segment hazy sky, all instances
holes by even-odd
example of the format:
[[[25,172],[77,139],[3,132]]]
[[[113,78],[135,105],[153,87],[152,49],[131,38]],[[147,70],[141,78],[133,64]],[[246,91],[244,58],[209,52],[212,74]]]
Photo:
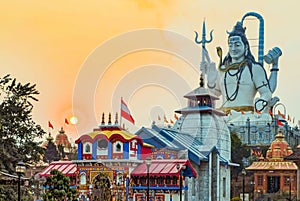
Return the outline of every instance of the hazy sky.
[[[22,83],[30,82],[37,84],[37,88],[40,92],[39,101],[34,106],[34,120],[48,131],[48,119],[55,126],[52,135],[56,135],[61,126],[65,127],[67,133],[73,140],[96,127],[101,120],[101,114],[110,112],[114,114],[119,111],[121,95],[123,97],[136,121],[136,127],[127,126],[133,132],[142,126],[150,126],[158,115],[173,119],[174,111],[185,106],[186,102],[183,96],[198,86],[199,76],[200,48],[194,42],[194,31],[202,32],[202,21],[206,20],[207,35],[213,29],[213,41],[207,45],[211,58],[218,63],[215,47],[220,45],[227,53],[226,30],[231,30],[234,24],[248,12],[253,11],[262,15],[265,21],[265,53],[275,46],[281,47],[283,54],[279,61],[280,67],[277,90],[274,95],[279,96],[289,115],[297,122],[300,117],[300,108],[297,103],[300,98],[298,79],[300,71],[297,65],[300,50],[299,25],[299,1],[295,0],[284,1],[280,0],[222,1],[184,0],[96,0],[84,1],[80,0],[24,1],[1,1],[0,14],[0,77],[10,74]],[[258,38],[258,21],[252,20],[246,22],[248,38]],[[74,113],[79,120],[77,125],[64,126],[64,119],[72,116]],[[257,49],[253,48],[252,52],[256,55]],[[269,71],[269,65],[264,67]]]

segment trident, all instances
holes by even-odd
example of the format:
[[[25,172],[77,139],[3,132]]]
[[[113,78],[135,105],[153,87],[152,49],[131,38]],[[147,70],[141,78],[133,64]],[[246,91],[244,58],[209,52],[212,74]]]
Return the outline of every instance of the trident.
[[[203,21],[202,34],[202,40],[200,41],[198,41],[198,33],[199,32],[195,31],[196,36],[195,37],[195,42],[198,44],[202,44],[202,61],[203,63],[206,56],[206,60],[210,63],[210,59],[207,51],[205,47],[206,42],[207,43],[210,43],[212,40],[213,39],[212,34],[213,30],[211,30],[210,35],[210,39],[208,40],[206,40],[206,31],[205,20]],[[205,70],[206,72],[206,69]]]

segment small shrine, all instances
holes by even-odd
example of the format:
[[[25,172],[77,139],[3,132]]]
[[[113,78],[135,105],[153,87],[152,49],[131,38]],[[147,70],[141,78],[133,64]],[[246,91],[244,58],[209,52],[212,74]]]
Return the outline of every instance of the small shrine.
[[[262,198],[275,199],[274,195],[278,198],[291,198],[296,196],[297,186],[297,172],[298,168],[296,164],[292,161],[285,160],[285,158],[293,153],[288,143],[285,141],[284,136],[280,130],[274,140],[270,146],[266,154],[266,159],[262,155],[257,162],[253,162],[246,170],[253,171],[254,179],[254,199]]]

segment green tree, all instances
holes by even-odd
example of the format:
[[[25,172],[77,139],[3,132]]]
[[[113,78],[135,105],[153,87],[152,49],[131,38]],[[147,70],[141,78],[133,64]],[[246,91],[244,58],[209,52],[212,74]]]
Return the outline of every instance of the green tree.
[[[43,149],[39,146],[41,142],[38,142],[37,139],[42,137],[45,133],[39,124],[38,126],[32,118],[32,114],[33,106],[32,101],[38,101],[36,97],[39,93],[35,87],[37,85],[28,83],[24,84],[18,83],[16,79],[12,79],[9,74],[0,79],[0,94],[1,99],[0,106],[0,159],[0,168],[6,170],[11,173],[14,173],[15,169],[15,165],[18,161],[22,160],[26,163],[36,162],[40,160],[41,154],[43,153]]]
[[[12,181],[12,184],[0,185],[0,201],[5,201],[12,200],[10,201],[17,200],[17,190],[18,192],[17,185],[17,181]],[[34,198],[31,191],[29,187],[27,186],[22,185],[21,188],[21,200],[24,201],[34,201]]]
[[[250,149],[244,144],[243,144],[235,132],[231,132],[231,160],[235,163],[237,163],[241,165],[238,167],[232,167],[231,170],[231,175],[233,180],[233,178],[237,179],[238,175],[242,170],[244,168],[243,159],[244,158],[248,158],[250,155]]]
[[[68,200],[73,201],[77,200],[77,193],[76,189],[74,189],[70,188],[70,178],[66,176],[65,176],[59,171],[55,169],[50,172],[51,176],[46,178],[46,183],[45,181],[44,185],[46,188],[45,193],[43,196],[43,200],[46,201],[59,201]]]
[[[0,185],[0,201],[15,200],[17,200],[17,193],[16,195],[17,190],[16,185]]]

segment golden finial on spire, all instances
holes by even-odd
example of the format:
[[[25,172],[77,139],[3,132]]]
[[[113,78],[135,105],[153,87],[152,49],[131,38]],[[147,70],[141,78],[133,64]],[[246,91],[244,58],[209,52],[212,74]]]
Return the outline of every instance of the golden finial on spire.
[[[109,126],[111,123],[111,113],[109,113],[108,124]]]
[[[116,111],[115,120],[115,125],[118,125],[118,113]]]
[[[47,137],[47,141],[51,141],[55,138],[52,137],[50,132],[49,131],[49,136]]]
[[[103,111],[101,124],[102,125],[106,124],[105,123],[105,115]]]

